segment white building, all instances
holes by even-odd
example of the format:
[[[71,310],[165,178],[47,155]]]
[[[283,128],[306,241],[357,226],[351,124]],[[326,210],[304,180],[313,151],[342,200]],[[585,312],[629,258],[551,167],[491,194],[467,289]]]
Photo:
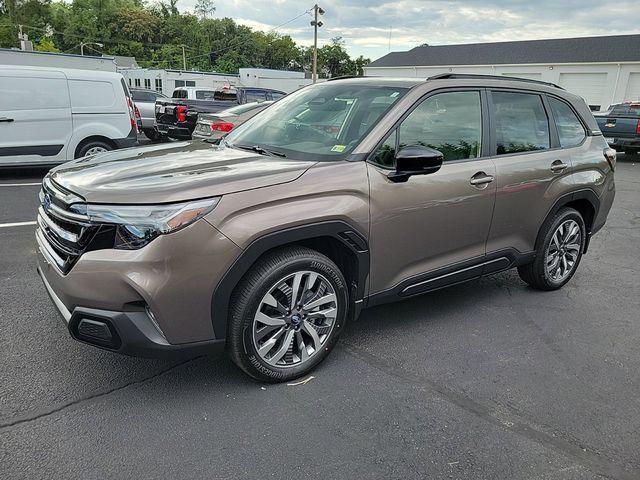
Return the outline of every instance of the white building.
[[[583,97],[594,111],[603,110],[613,103],[629,100],[640,100],[640,35],[621,35],[613,36],[524,41],[476,44],[433,46],[421,46],[405,52],[392,52],[364,67],[365,76],[421,77],[425,78],[441,73],[466,73],[511,76],[545,81],[557,84],[570,91]]]
[[[78,69],[95,70],[115,72],[117,68],[114,57],[105,56],[101,57],[87,55],[83,56],[79,55],[32,51],[25,51],[10,49],[0,49],[0,65],[13,65],[28,66],[49,67]]]
[[[132,69],[119,69],[131,87],[153,89],[169,96],[176,87],[188,86],[219,89],[239,86],[269,88],[283,91],[288,93],[310,83],[311,79],[305,79],[304,72],[287,71],[253,68],[241,68],[238,75],[196,71],[132,68]]]

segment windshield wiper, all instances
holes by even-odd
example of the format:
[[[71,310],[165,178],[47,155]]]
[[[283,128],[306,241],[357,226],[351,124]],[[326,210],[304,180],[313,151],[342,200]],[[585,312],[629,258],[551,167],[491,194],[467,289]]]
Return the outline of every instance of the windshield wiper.
[[[274,156],[285,158],[287,154],[277,151],[267,149],[258,145],[248,146],[250,145],[242,145],[225,143],[229,146],[233,148],[244,149],[242,150],[252,151],[261,155]]]

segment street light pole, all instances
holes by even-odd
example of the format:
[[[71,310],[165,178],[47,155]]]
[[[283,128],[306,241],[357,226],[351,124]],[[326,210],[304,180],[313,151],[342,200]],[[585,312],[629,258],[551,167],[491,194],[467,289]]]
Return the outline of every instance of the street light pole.
[[[85,55],[84,54],[84,46],[93,45],[103,48],[105,46],[101,43],[97,42],[90,42],[84,43],[86,42],[81,42],[80,45],[81,56]]]
[[[314,28],[314,44],[313,49],[312,72],[312,80],[315,84],[317,80],[317,40],[318,28],[322,26],[324,22],[318,21],[318,16],[324,14],[325,12],[322,8],[315,4],[313,8],[314,10],[314,20],[310,23]]]
[[[186,71],[186,63],[185,46],[183,45],[181,45],[182,49],[183,63],[183,70]]]

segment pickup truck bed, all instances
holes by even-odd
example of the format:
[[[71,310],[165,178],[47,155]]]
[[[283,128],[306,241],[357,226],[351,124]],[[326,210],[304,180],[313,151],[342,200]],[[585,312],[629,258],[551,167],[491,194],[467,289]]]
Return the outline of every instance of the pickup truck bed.
[[[156,117],[156,128],[161,135],[179,139],[190,139],[197,122],[198,113],[216,113],[238,104],[235,100],[222,100],[218,101],[175,99],[168,99],[166,100],[158,100],[155,107]]]
[[[629,153],[636,153],[640,151],[640,103],[628,103],[613,105],[612,109],[604,115],[596,115],[595,117],[602,132],[610,146],[619,151],[623,151]]]
[[[155,107],[155,122],[157,131],[160,136],[169,137],[177,139],[191,139],[194,130],[200,113],[217,113],[237,105],[252,102],[257,98],[268,101],[284,96],[285,92],[255,87],[242,87],[237,89],[237,94],[226,97],[230,99],[214,99],[213,91],[191,87],[184,87],[175,90],[173,98],[157,100]],[[200,99],[191,97],[194,93],[196,96],[204,90],[211,95],[212,99]],[[176,98],[177,94],[181,94],[182,98]],[[216,91],[215,97],[219,97]]]

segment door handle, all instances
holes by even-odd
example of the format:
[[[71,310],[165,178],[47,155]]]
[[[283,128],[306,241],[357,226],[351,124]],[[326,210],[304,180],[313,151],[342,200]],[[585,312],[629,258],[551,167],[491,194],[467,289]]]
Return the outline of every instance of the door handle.
[[[561,172],[567,168],[568,166],[569,165],[564,163],[560,160],[555,160],[552,164],[550,168],[551,172],[557,173]]]
[[[12,122],[15,120],[12,118],[4,117],[0,117],[0,122]]]
[[[474,186],[478,186],[483,185],[490,183],[494,180],[494,176],[488,175],[484,172],[479,172],[472,176],[469,183]]]

